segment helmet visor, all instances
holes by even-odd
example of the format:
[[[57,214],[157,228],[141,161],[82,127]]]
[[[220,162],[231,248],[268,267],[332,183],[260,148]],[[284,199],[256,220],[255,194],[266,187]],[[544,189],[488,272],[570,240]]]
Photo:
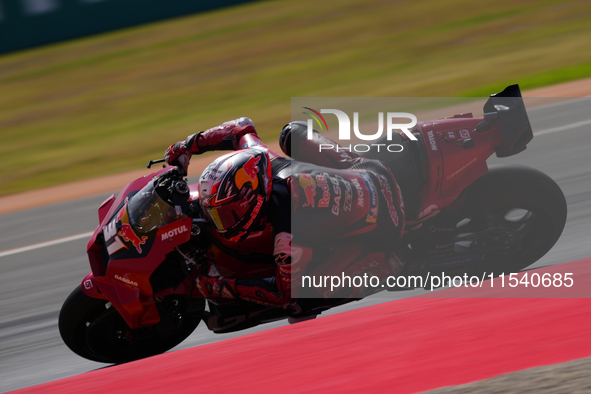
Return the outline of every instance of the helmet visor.
[[[220,234],[224,233],[234,228],[249,212],[256,202],[252,189],[246,187],[246,192],[245,196],[237,201],[233,201],[220,206],[210,207],[203,207],[206,213]]]

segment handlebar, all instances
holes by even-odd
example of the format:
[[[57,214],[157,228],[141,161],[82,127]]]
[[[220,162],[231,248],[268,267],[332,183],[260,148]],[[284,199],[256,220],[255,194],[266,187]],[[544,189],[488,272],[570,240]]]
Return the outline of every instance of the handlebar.
[[[162,159],[152,160],[149,161],[147,165],[147,168],[150,169],[152,165],[158,163],[165,162],[165,160],[163,157]]]

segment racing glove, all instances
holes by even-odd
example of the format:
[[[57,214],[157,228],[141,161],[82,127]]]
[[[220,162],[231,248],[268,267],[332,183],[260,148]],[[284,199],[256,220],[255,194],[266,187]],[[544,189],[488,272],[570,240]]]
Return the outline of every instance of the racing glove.
[[[184,146],[184,141],[172,145],[166,150],[165,155],[165,160],[167,164],[181,168],[185,176],[188,174],[188,168],[192,154],[193,153],[188,152]]]
[[[170,165],[178,166],[183,170],[185,175],[187,175],[189,163],[192,155],[214,150],[239,150],[238,142],[244,134],[257,134],[253,122],[248,118],[243,117],[230,121],[226,122],[216,127],[190,135],[184,141],[180,141],[170,146],[165,153],[165,161]]]

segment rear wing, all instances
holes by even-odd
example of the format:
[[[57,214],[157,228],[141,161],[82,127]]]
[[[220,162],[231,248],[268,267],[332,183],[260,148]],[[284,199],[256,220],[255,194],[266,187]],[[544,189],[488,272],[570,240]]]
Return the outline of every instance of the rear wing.
[[[520,91],[519,86],[516,84],[509,86],[499,93],[491,95],[484,106],[484,120],[477,126],[476,131],[485,131],[491,128],[494,122],[498,121],[499,127],[503,137],[503,143],[495,148],[497,157],[507,157],[518,153],[526,149],[526,145],[533,138],[533,134],[529,120]]]

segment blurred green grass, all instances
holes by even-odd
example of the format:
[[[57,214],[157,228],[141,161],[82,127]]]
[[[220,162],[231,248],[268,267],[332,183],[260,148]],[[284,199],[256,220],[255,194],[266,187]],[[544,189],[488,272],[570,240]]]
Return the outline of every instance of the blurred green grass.
[[[252,117],[263,139],[273,140],[290,117],[291,97],[486,96],[514,82],[527,89],[591,76],[591,1],[517,1],[477,2],[464,0],[384,1],[281,1],[258,2],[133,28],[16,53],[0,57],[0,195],[138,168],[149,159],[162,157],[165,147],[193,133],[241,116]]]

